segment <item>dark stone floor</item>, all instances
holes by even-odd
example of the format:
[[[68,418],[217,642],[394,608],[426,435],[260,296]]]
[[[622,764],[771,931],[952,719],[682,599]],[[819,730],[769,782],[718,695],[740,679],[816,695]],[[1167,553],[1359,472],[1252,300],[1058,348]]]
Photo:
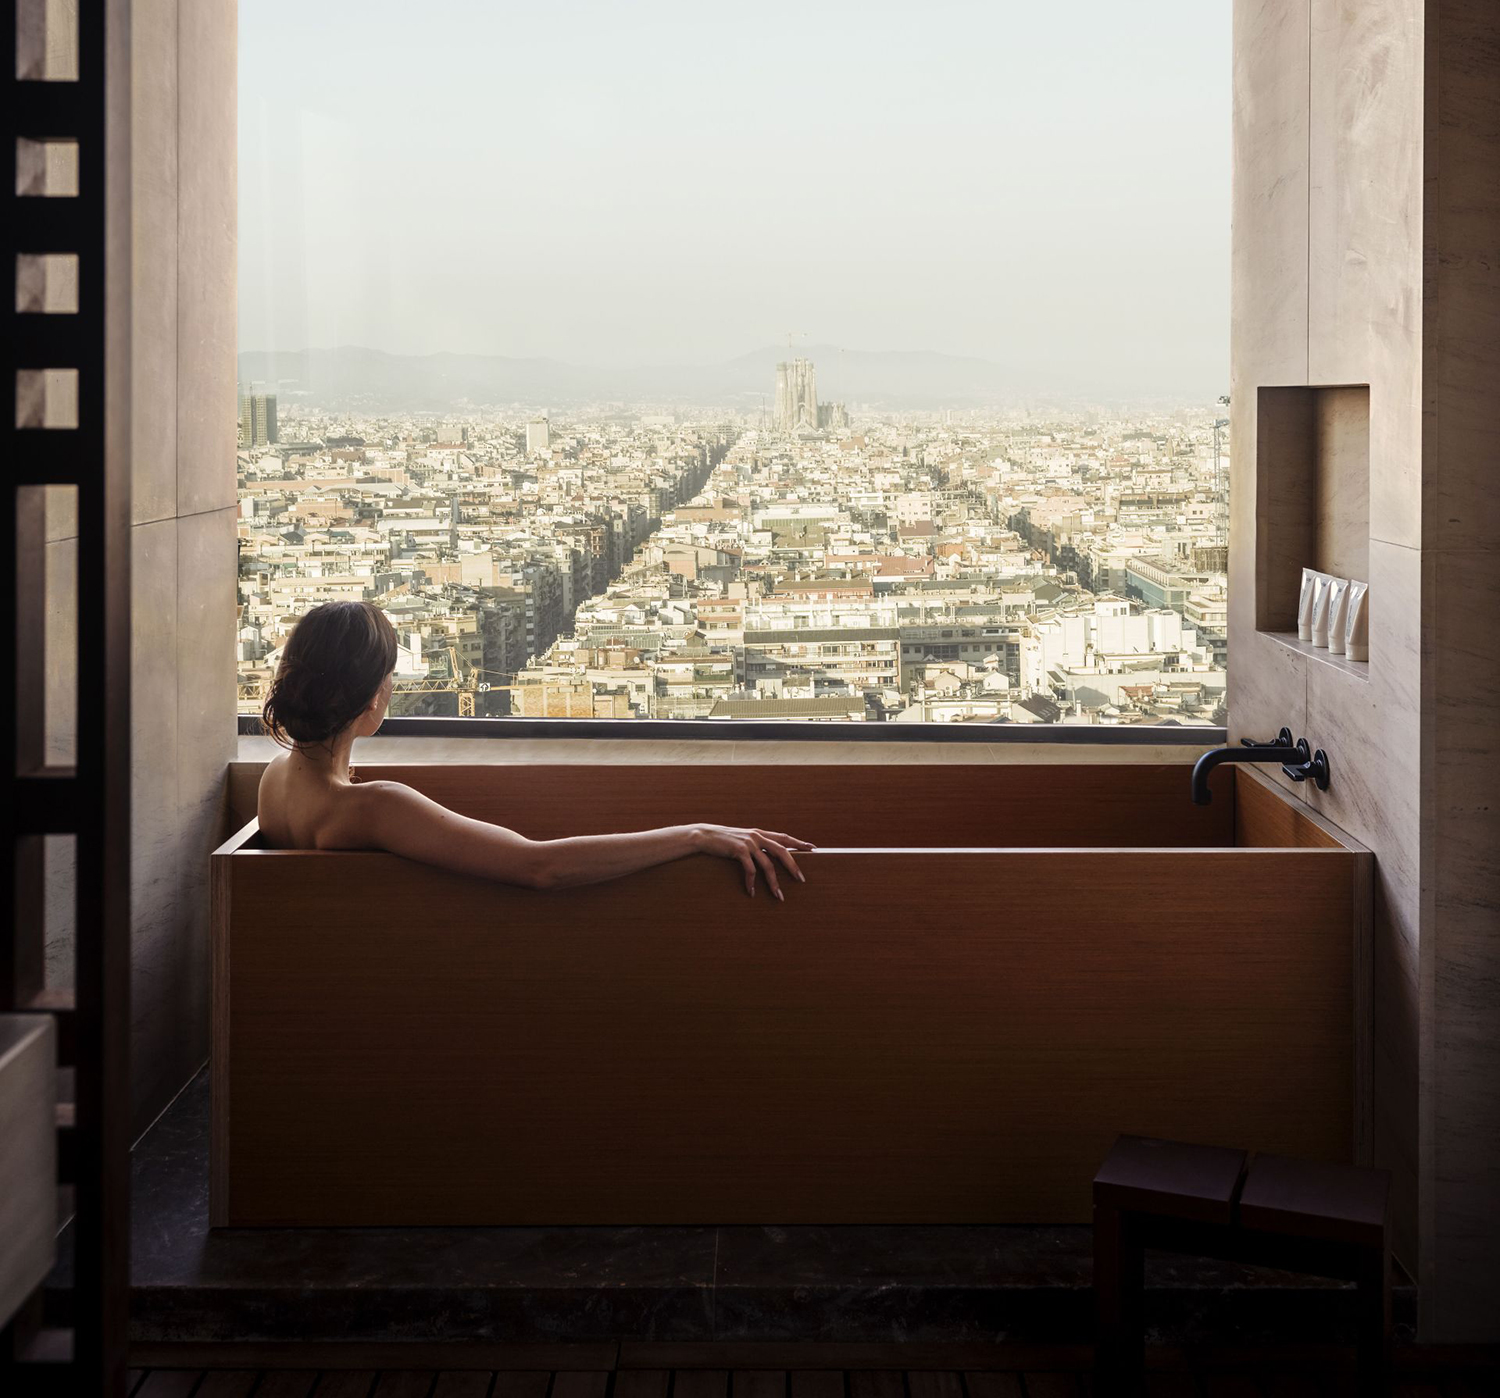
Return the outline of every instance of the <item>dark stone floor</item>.
[[[187,1088],[136,1149],[133,1170],[132,1337],[139,1341],[317,1340],[521,1342],[558,1341],[1013,1341],[1045,1344],[1086,1342],[1091,1334],[1090,1237],[1087,1228],[913,1227],[579,1227],[209,1230],[207,1222],[209,1087],[206,1071]],[[1162,1254],[1148,1258],[1148,1319],[1158,1343],[1325,1342],[1351,1337],[1352,1292],[1336,1283]],[[1398,1292],[1398,1319],[1410,1319],[1411,1294]]]

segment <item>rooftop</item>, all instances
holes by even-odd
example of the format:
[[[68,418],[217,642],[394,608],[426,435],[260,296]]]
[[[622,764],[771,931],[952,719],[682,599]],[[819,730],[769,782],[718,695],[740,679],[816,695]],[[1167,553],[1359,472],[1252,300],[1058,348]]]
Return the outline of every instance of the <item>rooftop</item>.
[[[820,698],[773,698],[754,700],[719,700],[708,716],[713,719],[753,719],[776,720],[813,719],[863,719],[865,712],[864,700],[857,696],[842,697],[836,696]]]

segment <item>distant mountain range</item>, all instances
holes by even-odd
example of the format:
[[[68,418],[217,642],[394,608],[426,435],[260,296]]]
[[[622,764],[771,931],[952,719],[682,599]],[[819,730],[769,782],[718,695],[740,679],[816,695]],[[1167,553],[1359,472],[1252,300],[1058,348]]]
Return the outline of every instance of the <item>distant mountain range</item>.
[[[256,383],[322,408],[402,412],[443,412],[495,408],[547,408],[616,401],[633,405],[721,406],[755,412],[764,396],[768,411],[774,398],[775,364],[794,356],[810,358],[816,364],[819,399],[841,401],[865,410],[1006,405],[1039,395],[1054,400],[1082,398],[1086,387],[1050,380],[1034,369],[1009,368],[987,360],[923,351],[874,352],[811,344],[790,351],[772,345],[718,364],[627,368],[579,365],[555,360],[462,354],[399,355],[358,347],[281,351],[243,351],[239,357],[240,384]]]

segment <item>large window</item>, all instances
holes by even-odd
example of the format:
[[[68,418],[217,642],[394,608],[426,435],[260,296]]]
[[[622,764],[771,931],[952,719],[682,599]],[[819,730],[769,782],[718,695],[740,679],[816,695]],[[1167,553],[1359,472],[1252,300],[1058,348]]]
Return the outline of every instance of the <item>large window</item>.
[[[1184,0],[1139,4],[673,3],[258,0],[241,6],[239,706],[253,713],[297,616],[325,598],[365,597],[385,607],[401,638],[393,713],[900,723],[1216,724],[1223,721],[1226,621],[1229,4]]]

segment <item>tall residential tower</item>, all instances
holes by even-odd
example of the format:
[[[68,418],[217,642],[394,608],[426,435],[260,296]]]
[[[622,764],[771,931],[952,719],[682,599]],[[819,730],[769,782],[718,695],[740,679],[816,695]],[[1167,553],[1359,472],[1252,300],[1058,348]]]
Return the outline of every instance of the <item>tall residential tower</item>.
[[[240,446],[252,448],[276,444],[278,440],[277,427],[277,399],[275,394],[256,393],[252,390],[240,398]]]

